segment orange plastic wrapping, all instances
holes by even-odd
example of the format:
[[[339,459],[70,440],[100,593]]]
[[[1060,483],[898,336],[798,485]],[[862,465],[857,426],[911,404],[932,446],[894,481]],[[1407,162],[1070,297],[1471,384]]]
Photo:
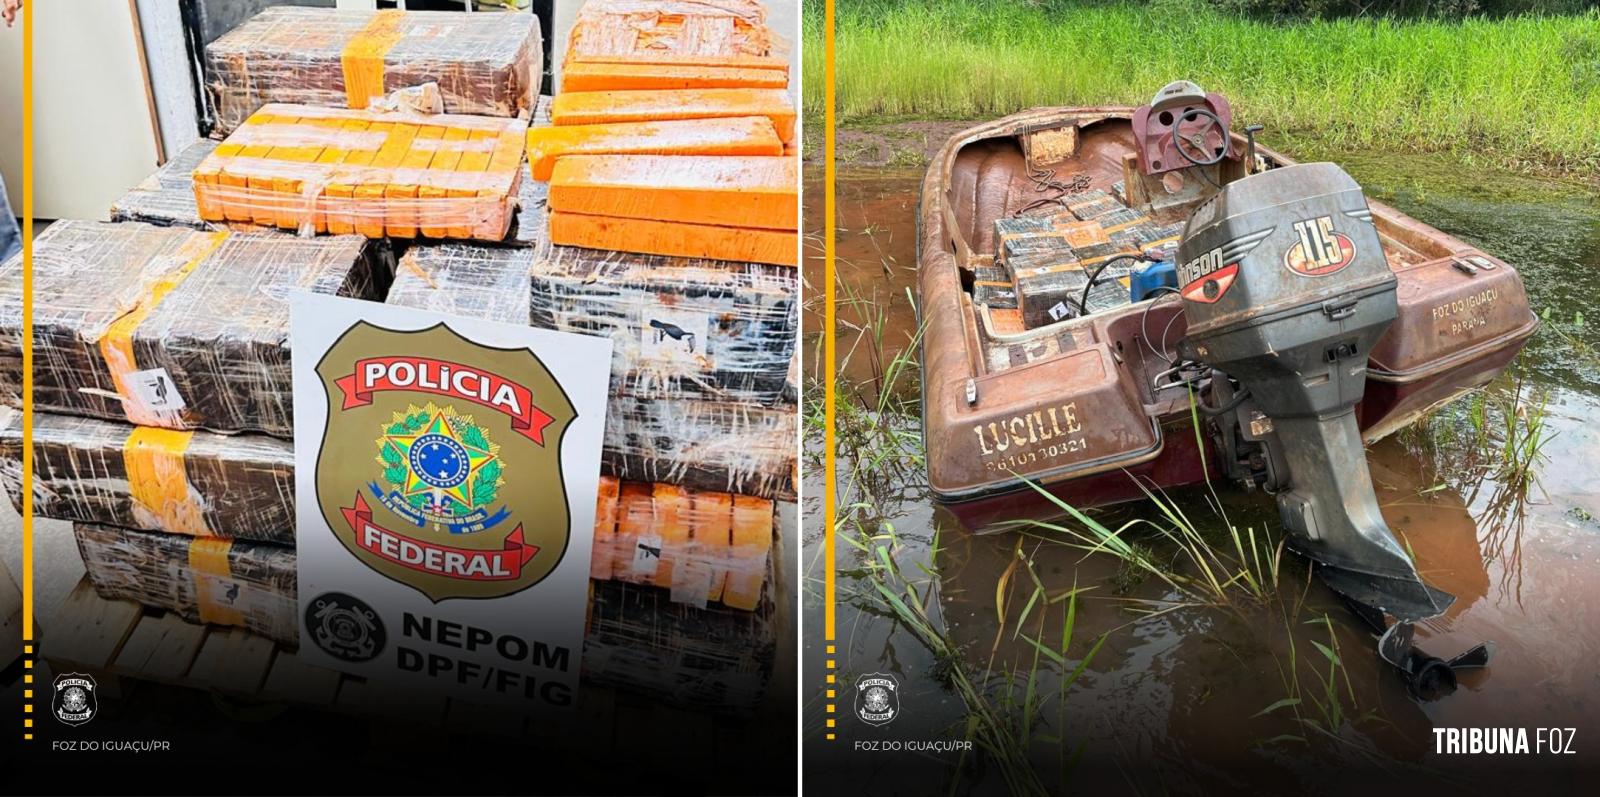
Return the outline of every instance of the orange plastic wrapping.
[[[727,559],[734,564],[729,568],[723,595],[723,602],[732,608],[752,610],[760,603],[763,580],[758,574],[765,566],[773,538],[773,513],[771,503],[746,496],[733,496],[731,551]]]
[[[618,517],[619,483],[617,479],[607,476],[601,476],[597,497],[594,549],[591,559],[591,580],[610,580],[613,570],[612,553]]]
[[[793,158],[748,156],[581,155],[562,158],[555,166],[550,182],[549,207],[556,212],[658,220],[722,226],[788,230],[798,230],[798,163]]]
[[[636,122],[606,124],[532,127],[528,132],[527,152],[532,175],[537,180],[549,181],[558,158],[576,155],[624,154],[777,156],[782,154],[783,146],[769,118],[757,116],[707,119]]]
[[[560,245],[683,257],[738,261],[789,266],[797,265],[798,237],[795,231],[769,230],[551,212],[551,242]]]
[[[526,121],[445,114],[429,115],[272,104],[255,113],[194,169],[194,191],[200,218],[209,221],[243,221],[297,231],[303,235],[355,232],[370,237],[450,237],[498,241],[505,237],[513,217],[526,141]]]
[[[788,84],[788,74],[784,70],[751,66],[714,66],[690,64],[587,63],[575,63],[566,66],[562,74],[562,90],[572,92],[652,89],[665,90],[705,88],[764,88],[785,89]]]
[[[796,114],[791,95],[783,89],[707,88],[672,91],[652,90],[626,90],[561,93],[554,98],[551,108],[551,120],[557,126],[669,120],[764,116],[771,120],[781,140],[787,143],[793,140]]]
[[[701,607],[716,603],[748,612],[760,605],[768,570],[768,554],[772,545],[774,506],[770,500],[718,492],[688,490],[674,485],[603,480],[597,522],[591,575],[609,569],[611,580],[656,586],[670,590],[671,602]]]

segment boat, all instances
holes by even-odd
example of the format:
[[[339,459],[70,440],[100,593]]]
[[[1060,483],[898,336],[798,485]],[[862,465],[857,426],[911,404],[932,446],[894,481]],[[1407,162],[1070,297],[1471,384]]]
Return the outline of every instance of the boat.
[[[1292,549],[1309,556],[1340,595],[1405,622],[1435,616],[1451,598],[1425,586],[1377,513],[1362,448],[1491,380],[1506,368],[1540,326],[1513,265],[1367,197],[1336,164],[1301,163],[1256,141],[1257,124],[1236,128],[1227,98],[1175,80],[1140,107],[1041,108],[1015,114],[956,134],[935,156],[921,188],[918,253],[924,436],[931,493],[967,528],[979,534],[1062,513],[1046,494],[1079,509],[1142,499],[1148,490],[1227,480],[1276,495]]]

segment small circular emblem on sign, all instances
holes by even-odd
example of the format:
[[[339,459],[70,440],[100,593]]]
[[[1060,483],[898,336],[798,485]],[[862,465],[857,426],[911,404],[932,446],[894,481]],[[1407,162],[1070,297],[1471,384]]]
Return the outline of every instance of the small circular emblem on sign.
[[[323,651],[344,661],[363,662],[373,659],[384,649],[386,634],[382,623],[376,612],[367,604],[359,599],[345,593],[329,592],[318,596],[311,601],[305,613],[305,627],[313,642]]]

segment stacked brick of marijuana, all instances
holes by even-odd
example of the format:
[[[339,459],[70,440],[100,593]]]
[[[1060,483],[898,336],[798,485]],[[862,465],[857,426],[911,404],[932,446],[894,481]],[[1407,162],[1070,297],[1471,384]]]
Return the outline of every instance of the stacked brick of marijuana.
[[[34,406],[39,410],[180,430],[256,431],[285,437],[291,433],[291,388],[288,351],[288,293],[298,290],[370,299],[382,297],[389,276],[374,272],[365,240],[350,235],[306,239],[267,233],[209,232],[138,224],[62,221],[53,224],[35,241],[33,262]],[[15,257],[0,268],[0,400],[15,407],[21,401],[21,260]]]
[[[116,200],[110,208],[110,220],[144,222],[161,226],[181,226],[204,230],[260,231],[267,228],[246,220],[209,220],[201,218],[197,203],[194,176],[195,169],[219,147],[219,142],[203,139],[182,150],[154,173]],[[535,246],[547,238],[543,209],[547,186],[530,178],[527,162],[520,164],[510,230],[499,243],[512,246]],[[381,247],[381,254],[392,255],[392,247]],[[531,223],[527,216],[537,210],[537,219]]]
[[[562,86],[551,108],[552,125],[529,130],[529,152],[535,178],[550,180],[550,234],[554,243],[626,252],[796,265],[798,238],[798,164],[785,148],[794,141],[795,109],[788,87],[787,62],[774,53],[773,36],[764,23],[765,9],[756,0],[713,0],[709,2],[590,0],[579,13],[564,62]]]
[[[498,242],[509,231],[525,142],[526,123],[521,120],[441,114],[415,114],[271,104],[254,113],[195,168],[193,176],[198,215],[204,220],[252,222],[256,225],[310,233],[357,233],[372,238],[473,238]]]
[[[1094,190],[1071,196],[1064,207],[1045,207],[1034,213],[1000,218],[995,221],[996,264],[976,274],[973,300],[994,309],[1020,311],[1023,327],[1034,328],[1128,303],[1128,276],[1137,262],[1122,256],[1137,256],[1149,248],[1176,241],[1182,225],[1161,225],[1133,210],[1105,191]],[[1079,305],[1091,277],[1096,277],[1084,307]]]
[[[389,278],[366,239],[350,235],[304,239],[272,232],[207,231],[133,223],[58,221],[36,239],[34,251],[34,471],[31,495],[21,494],[21,424],[13,409],[21,401],[21,258],[0,265],[0,399],[7,405],[0,435],[0,474],[15,502],[31,499],[39,516],[73,521],[90,578],[102,593],[167,608],[194,620],[236,625],[289,642],[294,640],[293,515],[293,444],[270,435],[287,436],[291,428],[287,296],[299,290],[369,299],[381,298]]]
[[[464,15],[452,12],[355,11],[283,7],[268,8],[205,47],[207,88],[217,116],[217,135],[229,134],[265,105],[274,102],[361,110],[391,91],[431,83],[437,84],[445,113],[511,118],[530,109],[538,91],[543,59],[537,17],[525,14]]]

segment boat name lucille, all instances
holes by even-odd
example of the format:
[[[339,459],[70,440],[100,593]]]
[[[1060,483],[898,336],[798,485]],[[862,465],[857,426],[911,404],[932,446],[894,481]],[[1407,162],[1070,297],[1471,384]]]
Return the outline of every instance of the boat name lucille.
[[[1001,420],[977,424],[973,429],[979,440],[981,453],[986,456],[1005,452],[1014,446],[1018,447],[1036,444],[1080,432],[1082,427],[1076,416],[1076,401],[1060,405],[1037,409],[1030,412]]]

